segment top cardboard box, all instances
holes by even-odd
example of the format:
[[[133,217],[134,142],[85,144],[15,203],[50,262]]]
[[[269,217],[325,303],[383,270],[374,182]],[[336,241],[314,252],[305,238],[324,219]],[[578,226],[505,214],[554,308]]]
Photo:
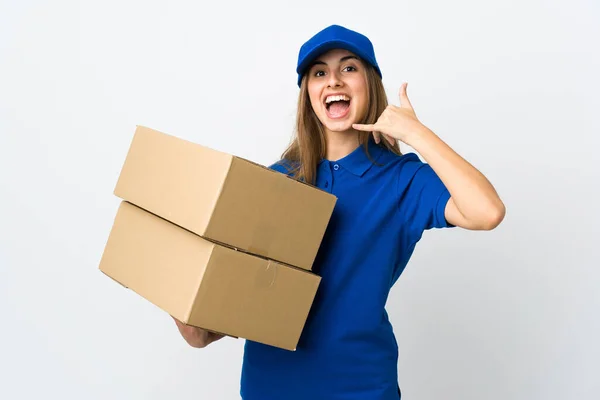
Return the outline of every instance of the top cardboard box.
[[[116,196],[203,237],[247,252],[308,270],[311,268],[336,202],[336,196],[239,157],[215,150],[142,126],[138,125],[114,192]]]

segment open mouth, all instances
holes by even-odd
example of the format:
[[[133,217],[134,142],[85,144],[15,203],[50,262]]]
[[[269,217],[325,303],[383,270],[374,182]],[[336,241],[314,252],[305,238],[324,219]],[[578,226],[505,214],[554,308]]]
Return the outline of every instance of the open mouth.
[[[350,96],[342,95],[330,95],[325,100],[325,105],[327,113],[330,118],[342,118],[348,114],[351,100]]]

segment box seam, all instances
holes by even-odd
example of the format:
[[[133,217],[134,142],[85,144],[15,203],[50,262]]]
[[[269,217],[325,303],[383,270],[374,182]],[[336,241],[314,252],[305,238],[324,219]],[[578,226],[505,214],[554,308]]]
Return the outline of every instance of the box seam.
[[[204,235],[198,235],[202,237],[207,236],[207,233],[210,229],[213,222],[213,219],[217,205],[221,199],[229,180],[230,180],[231,170],[232,170],[235,157],[229,154],[230,160],[229,165],[226,172],[224,180],[219,189],[219,191],[212,205],[209,218],[208,219],[208,223],[204,231]]]
[[[192,314],[193,315],[202,286],[202,282],[207,271],[211,266],[211,261],[214,251],[216,247],[214,244],[211,244],[211,249],[208,255],[206,265],[199,277],[196,285],[192,303],[190,307],[186,316],[186,320],[189,324]]]

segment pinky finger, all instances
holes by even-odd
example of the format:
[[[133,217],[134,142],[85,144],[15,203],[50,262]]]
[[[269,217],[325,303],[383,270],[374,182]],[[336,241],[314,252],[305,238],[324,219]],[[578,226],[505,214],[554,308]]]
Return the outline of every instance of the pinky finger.
[[[390,143],[393,147],[396,142],[396,140],[392,137],[388,135],[384,135],[386,140]]]
[[[376,131],[374,131],[373,134],[374,139],[376,143],[380,143],[381,139],[381,137],[380,132]]]

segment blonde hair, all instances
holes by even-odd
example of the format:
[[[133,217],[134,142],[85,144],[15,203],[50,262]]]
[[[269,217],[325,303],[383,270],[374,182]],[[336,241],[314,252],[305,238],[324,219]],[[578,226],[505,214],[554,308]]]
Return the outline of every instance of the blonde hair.
[[[311,106],[307,84],[307,75],[302,77],[297,107],[295,134],[292,142],[280,157],[285,161],[289,162],[290,173],[294,178],[299,179],[311,184],[315,184],[317,167],[319,161],[326,156],[326,144],[324,128]],[[388,105],[387,98],[381,78],[372,66],[363,62],[366,72],[367,90],[368,88],[367,110],[363,120],[356,123],[364,124],[374,124]],[[397,142],[392,146],[383,138],[378,145],[388,149],[401,156],[401,152]],[[359,132],[359,142],[368,153],[367,143],[371,132]]]

